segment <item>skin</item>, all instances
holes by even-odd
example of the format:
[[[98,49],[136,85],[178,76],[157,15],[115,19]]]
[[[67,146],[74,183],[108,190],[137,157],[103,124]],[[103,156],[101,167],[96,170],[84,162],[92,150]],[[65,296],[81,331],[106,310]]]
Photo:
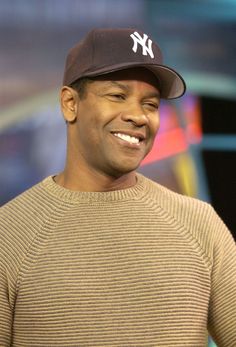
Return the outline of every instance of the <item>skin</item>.
[[[56,182],[67,189],[78,191],[108,191],[128,188],[136,184],[136,176],[135,171],[143,159],[151,149],[157,132],[159,128],[159,110],[160,96],[156,78],[149,70],[142,68],[134,68],[104,75],[96,78],[94,82],[87,84],[85,97],[81,98],[74,89],[64,86],[61,91],[61,106],[67,125],[67,157],[64,171],[54,178]],[[116,137],[117,133],[127,134],[141,139],[140,144],[131,144],[123,139]]]

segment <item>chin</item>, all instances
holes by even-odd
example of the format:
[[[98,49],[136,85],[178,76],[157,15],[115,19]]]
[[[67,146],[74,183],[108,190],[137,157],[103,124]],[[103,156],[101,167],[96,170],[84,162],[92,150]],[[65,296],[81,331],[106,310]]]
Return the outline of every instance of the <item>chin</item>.
[[[126,155],[128,156],[122,156],[110,158],[110,159],[109,163],[107,160],[106,172],[111,176],[116,177],[121,177],[122,175],[126,175],[132,172],[136,171],[136,170],[140,165],[145,156],[144,155],[140,155],[139,157],[130,156]]]
[[[139,164],[133,165],[122,165],[124,166],[119,165],[119,167],[117,166],[118,167],[113,167],[112,174],[112,176],[117,177],[117,178],[128,174],[134,172],[139,167],[140,163]]]

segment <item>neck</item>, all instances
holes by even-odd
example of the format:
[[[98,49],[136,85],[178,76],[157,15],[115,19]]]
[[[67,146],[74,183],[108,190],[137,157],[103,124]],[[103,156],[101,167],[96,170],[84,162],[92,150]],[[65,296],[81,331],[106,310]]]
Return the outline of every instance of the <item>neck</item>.
[[[119,177],[114,177],[106,175],[96,172],[79,172],[79,170],[76,172],[70,172],[72,171],[65,168],[65,170],[59,174],[54,178],[55,182],[63,187],[73,191],[94,192],[102,192],[118,190],[129,188],[135,185],[136,181],[136,174],[134,171],[127,174],[122,175]]]

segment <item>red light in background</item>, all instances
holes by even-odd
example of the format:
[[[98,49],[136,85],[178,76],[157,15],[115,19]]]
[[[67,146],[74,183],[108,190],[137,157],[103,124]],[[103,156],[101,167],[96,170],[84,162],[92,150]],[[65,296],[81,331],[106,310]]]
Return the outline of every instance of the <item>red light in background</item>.
[[[158,160],[166,158],[188,150],[189,144],[201,143],[202,138],[201,121],[201,112],[199,103],[197,98],[186,94],[181,105],[181,112],[184,118],[183,127],[180,126],[180,119],[178,116],[175,106],[172,104],[167,104],[163,103],[161,107],[161,125],[159,133],[158,133],[151,151],[143,161],[142,165],[149,164]]]

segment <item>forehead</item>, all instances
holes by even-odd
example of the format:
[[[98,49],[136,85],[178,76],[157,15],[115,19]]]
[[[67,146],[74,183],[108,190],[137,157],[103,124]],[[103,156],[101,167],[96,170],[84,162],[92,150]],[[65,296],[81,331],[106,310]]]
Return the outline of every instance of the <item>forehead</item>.
[[[137,81],[144,82],[151,86],[158,91],[159,91],[159,82],[156,76],[149,70],[145,68],[139,67],[137,68],[133,68],[117,71],[113,71],[115,72],[105,74],[94,78],[94,81],[105,81],[103,82],[112,81],[118,81],[122,82]]]

